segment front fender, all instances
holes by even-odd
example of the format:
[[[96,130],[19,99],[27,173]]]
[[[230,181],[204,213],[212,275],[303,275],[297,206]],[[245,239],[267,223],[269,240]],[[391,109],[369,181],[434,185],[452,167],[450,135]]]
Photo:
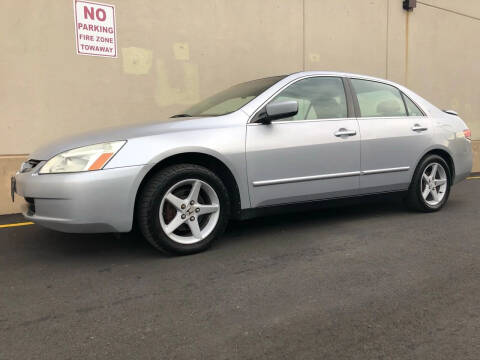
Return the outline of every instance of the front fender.
[[[172,156],[187,153],[198,153],[212,156],[224,164],[230,171],[234,177],[240,192],[241,207],[245,208],[250,206],[246,176],[245,143],[245,125],[239,125],[208,129],[197,129],[189,131],[162,134],[129,139],[125,145],[105,167],[110,168],[141,165],[152,166]]]

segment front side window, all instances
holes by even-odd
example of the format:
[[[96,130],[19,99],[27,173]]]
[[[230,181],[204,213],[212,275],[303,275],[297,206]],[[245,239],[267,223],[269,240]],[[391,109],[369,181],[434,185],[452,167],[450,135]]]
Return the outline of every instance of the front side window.
[[[357,97],[360,110],[360,117],[390,117],[407,116],[406,108],[399,90],[392,86],[382,83],[367,80],[351,79],[351,82]]]
[[[274,98],[270,103],[275,103],[294,100],[298,102],[298,112],[295,116],[281,120],[308,120],[319,119],[348,118],[346,97],[342,79],[334,77],[313,77],[300,80],[289,86]]]
[[[172,117],[194,117],[215,116],[219,116],[228,114],[238,110],[252,100],[286,76],[275,76],[251,81],[235,85],[208,98],[196,104],[185,110],[184,114],[175,115]]]

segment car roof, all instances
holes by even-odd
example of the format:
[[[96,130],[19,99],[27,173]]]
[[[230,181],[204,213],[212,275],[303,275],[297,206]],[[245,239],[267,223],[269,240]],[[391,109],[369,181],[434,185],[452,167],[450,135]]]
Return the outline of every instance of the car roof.
[[[299,72],[291,73],[289,76],[301,77],[306,76],[313,76],[317,75],[326,76],[349,77],[355,78],[359,78],[377,81],[388,83],[395,83],[391,81],[386,79],[367,75],[352,73],[345,72],[327,71],[301,71]]]

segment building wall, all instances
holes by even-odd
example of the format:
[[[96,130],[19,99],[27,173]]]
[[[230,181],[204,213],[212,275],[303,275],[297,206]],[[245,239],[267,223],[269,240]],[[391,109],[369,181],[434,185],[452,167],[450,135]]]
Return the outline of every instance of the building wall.
[[[401,0],[186,0],[173,2],[168,0],[103,0],[115,4],[119,55],[116,59],[76,55],[73,4],[71,0],[3,0],[0,5],[0,32],[2,52],[0,59],[0,111],[1,117],[0,150],[0,213],[17,212],[18,204],[12,205],[9,199],[9,176],[15,172],[28,153],[55,138],[88,130],[152,120],[161,120],[212,93],[236,83],[260,77],[306,70],[337,70],[378,76],[402,83],[442,108],[456,109],[471,128],[477,143],[475,170],[480,172],[480,105],[475,84],[480,78],[479,62],[480,58],[480,0],[432,0],[418,1],[418,7],[411,13],[404,12]]]

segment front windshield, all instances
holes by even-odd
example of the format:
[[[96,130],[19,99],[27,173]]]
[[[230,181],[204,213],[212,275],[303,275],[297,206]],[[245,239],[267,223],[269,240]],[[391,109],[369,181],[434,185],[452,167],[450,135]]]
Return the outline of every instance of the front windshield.
[[[194,105],[185,111],[184,114],[175,115],[172,117],[187,117],[210,116],[221,116],[235,111],[239,109],[259,95],[267,89],[285,77],[286,76],[275,76],[251,81],[235,85],[208,98]]]

